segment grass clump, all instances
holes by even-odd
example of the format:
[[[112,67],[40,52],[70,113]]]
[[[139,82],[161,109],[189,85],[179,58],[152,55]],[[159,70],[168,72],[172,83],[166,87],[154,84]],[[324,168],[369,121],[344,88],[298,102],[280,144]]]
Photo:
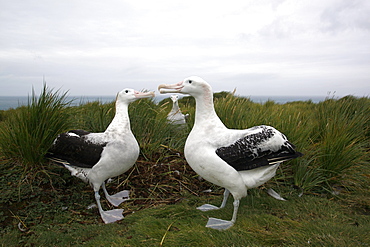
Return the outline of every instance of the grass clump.
[[[0,134],[0,150],[4,157],[11,163],[22,166],[25,172],[40,168],[43,163],[45,163],[44,156],[51,145],[56,136],[69,128],[69,124],[67,120],[68,116],[66,108],[69,103],[66,99],[66,93],[60,95],[59,91],[54,92],[44,84],[41,94],[37,97],[34,91],[28,101],[28,105],[19,108],[3,122],[1,123]]]
[[[129,111],[132,131],[140,145],[141,153],[147,160],[156,162],[162,158],[166,158],[166,155],[160,155],[160,157],[156,154],[164,154],[160,150],[164,147],[168,149],[179,151],[183,149],[186,137],[190,130],[185,126],[181,127],[174,125],[167,121],[166,117],[169,110],[168,108],[168,104],[162,103],[157,104],[151,99],[144,99],[130,104]]]
[[[82,105],[78,107],[71,108],[71,111],[75,113],[71,117],[71,121],[74,121],[75,128],[82,129],[95,133],[100,132],[104,132],[108,126],[111,122],[115,115],[115,102],[106,103],[104,104],[98,101],[90,102]]]
[[[343,171],[353,166],[359,165],[365,161],[368,154],[369,142],[368,136],[370,123],[370,105],[369,100],[358,99],[348,96],[338,100],[327,100],[317,105],[317,120],[319,150],[317,164],[323,169],[332,177],[339,175]]]

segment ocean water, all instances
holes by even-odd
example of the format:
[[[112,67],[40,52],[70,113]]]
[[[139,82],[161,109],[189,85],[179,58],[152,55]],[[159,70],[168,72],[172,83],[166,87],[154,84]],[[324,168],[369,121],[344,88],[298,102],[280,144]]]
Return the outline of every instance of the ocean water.
[[[288,102],[301,101],[306,101],[310,100],[315,103],[325,100],[326,96],[242,96],[248,98],[257,103],[263,103],[269,100],[271,100],[279,104],[283,104]],[[0,96],[0,110],[7,110],[11,108],[16,108],[20,106],[28,104],[28,96]],[[72,106],[77,106],[89,102],[99,101],[103,103],[107,103],[111,102],[115,100],[115,96],[68,96],[67,100],[72,100]],[[169,97],[169,95],[159,95],[154,98],[155,102],[159,102],[165,98]]]
[[[16,108],[20,106],[27,105],[28,103],[29,97],[27,96],[0,96],[0,110],[7,110],[11,108]],[[66,100],[68,101],[72,101],[71,106],[76,106],[89,102],[99,101],[103,103],[107,103],[111,102],[115,100],[115,96],[68,96]]]

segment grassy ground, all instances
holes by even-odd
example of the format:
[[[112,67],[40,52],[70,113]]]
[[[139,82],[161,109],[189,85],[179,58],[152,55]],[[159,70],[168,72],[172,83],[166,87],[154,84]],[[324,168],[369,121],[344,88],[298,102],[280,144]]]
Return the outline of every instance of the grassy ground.
[[[366,180],[354,182],[335,196],[327,193],[298,196],[299,192],[291,187],[279,186],[274,180],[260,188],[251,190],[249,196],[242,200],[238,215],[237,223],[230,229],[222,232],[204,227],[209,217],[231,219],[233,206],[231,198],[224,209],[211,212],[203,212],[196,210],[197,206],[207,203],[221,204],[222,190],[194,177],[195,184],[176,185],[180,181],[188,182],[188,178],[195,176],[189,168],[181,169],[185,164],[173,162],[163,170],[169,170],[166,174],[161,170],[163,184],[157,181],[157,189],[153,184],[145,188],[132,188],[132,200],[122,204],[126,217],[122,221],[106,225],[101,220],[96,208],[86,209],[90,204],[94,203],[93,192],[87,185],[69,175],[65,170],[55,166],[50,167],[52,174],[39,176],[35,179],[20,184],[19,177],[16,173],[1,174],[1,189],[2,227],[0,240],[1,246],[74,246],[78,245],[95,246],[370,246],[370,192],[366,185]],[[108,187],[109,191],[119,190],[125,180],[130,176],[132,181],[140,177],[138,170],[144,171],[149,164],[139,162],[131,171],[115,180]],[[267,195],[266,190],[268,186],[280,192],[288,201],[279,201]],[[173,186],[173,195],[163,196],[161,201],[154,193],[160,193],[161,187],[168,192],[163,186]],[[183,173],[177,182],[173,172],[179,170]],[[212,193],[198,191],[212,188]],[[142,199],[142,193],[153,192]],[[106,202],[102,204],[106,208],[110,205]],[[360,171],[369,174],[369,170]]]
[[[349,96],[338,100],[330,99],[318,104],[310,102],[297,102],[281,105],[270,101],[260,105],[225,92],[214,96],[217,113],[229,128],[245,128],[261,124],[273,125],[286,134],[289,138],[305,156],[282,165],[274,179],[263,186],[249,191],[249,195],[241,201],[236,224],[228,230],[222,232],[205,227],[208,217],[214,217],[229,220],[232,215],[232,198],[224,209],[210,212],[200,212],[195,208],[205,203],[221,204],[223,190],[199,178],[186,163],[182,152],[185,140],[194,120],[194,102],[192,98],[183,98],[180,104],[182,111],[190,114],[189,125],[179,129],[168,124],[165,117],[171,105],[166,100],[156,105],[153,101],[143,100],[133,103],[129,109],[133,132],[140,144],[141,154],[135,166],[124,174],[114,179],[106,188],[112,193],[128,188],[132,199],[122,204],[125,217],[122,221],[107,225],[103,224],[96,208],[88,209],[95,201],[92,189],[77,178],[71,177],[67,170],[46,161],[43,156],[47,151],[56,134],[66,130],[80,128],[95,132],[103,131],[114,116],[114,104],[89,103],[78,107],[69,107],[64,101],[64,93],[59,97],[45,88],[39,98],[32,98],[31,106],[0,112],[0,246],[236,246],[370,246],[370,200],[369,177],[370,99]],[[288,201],[279,201],[266,194],[267,188],[272,188],[280,193]],[[102,197],[104,209],[112,207]]]

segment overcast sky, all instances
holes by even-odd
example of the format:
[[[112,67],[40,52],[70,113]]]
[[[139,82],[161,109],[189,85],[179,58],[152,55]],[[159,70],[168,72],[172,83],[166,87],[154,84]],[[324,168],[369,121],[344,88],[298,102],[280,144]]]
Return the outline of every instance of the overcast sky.
[[[329,92],[338,96],[349,95],[370,96],[370,0],[264,0],[216,1],[188,0],[184,1],[168,0],[125,0],[63,0],[0,0],[0,96],[30,95],[33,86],[37,92],[41,90],[44,78],[49,87],[66,91],[71,95],[112,95],[124,88],[156,90],[159,83],[176,83],[188,76],[195,75],[202,77],[212,85],[214,91],[231,91],[236,87],[238,95],[313,95],[326,96]]]

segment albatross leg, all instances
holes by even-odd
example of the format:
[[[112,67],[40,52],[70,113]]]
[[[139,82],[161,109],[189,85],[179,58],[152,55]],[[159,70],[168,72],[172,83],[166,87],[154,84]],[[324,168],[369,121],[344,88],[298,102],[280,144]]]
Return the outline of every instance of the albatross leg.
[[[95,191],[95,197],[99,211],[101,217],[105,224],[112,223],[116,221],[120,220],[124,218],[122,214],[123,213],[123,209],[115,209],[107,211],[105,211],[103,210],[100,202],[100,198],[99,191]]]
[[[234,204],[233,202],[234,208],[233,215],[231,221],[228,221],[215,218],[209,218],[206,227],[219,230],[225,230],[231,227],[236,222],[237,212],[239,207],[240,201],[241,200],[234,200]]]
[[[221,204],[220,208],[224,208],[227,202],[227,200],[229,196],[230,192],[229,190],[225,188],[223,199],[222,203]]]
[[[105,182],[103,182],[102,186],[105,196],[109,202],[113,205],[117,207],[118,206],[123,202],[130,199],[129,196],[129,191],[127,190],[122,191],[117,193],[113,195],[109,195],[109,194],[106,189]]]
[[[223,199],[223,200],[220,207],[215,206],[210,204],[205,204],[199,207],[197,207],[197,209],[203,211],[207,211],[219,209],[224,208],[226,204],[228,197],[230,193],[228,189],[227,191],[226,187],[224,192]]]

